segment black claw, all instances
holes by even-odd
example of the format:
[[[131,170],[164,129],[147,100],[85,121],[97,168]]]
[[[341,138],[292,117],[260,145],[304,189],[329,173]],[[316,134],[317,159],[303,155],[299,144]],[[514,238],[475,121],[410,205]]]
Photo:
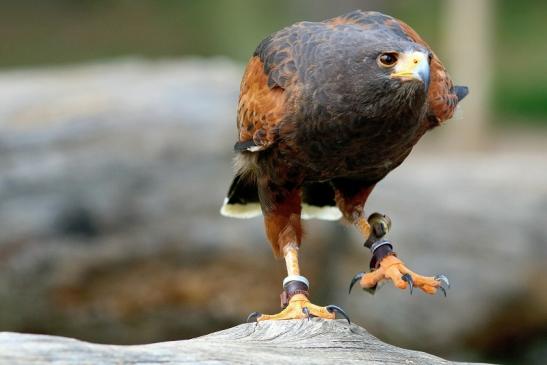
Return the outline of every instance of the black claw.
[[[446,298],[447,296],[447,292],[445,288],[441,286],[439,288],[443,293]]]
[[[331,313],[335,312],[338,313],[346,319],[351,326],[351,322],[348,315],[339,307],[335,305],[329,305],[325,307],[328,312]]]
[[[247,318],[247,322],[258,322],[258,319],[262,314],[258,312],[252,312]]]
[[[446,275],[442,274],[438,274],[434,276],[434,279],[438,281],[440,284],[439,289],[440,289],[446,298],[447,295],[447,289],[450,289],[450,283]]]
[[[309,321],[311,317],[311,315],[309,309],[310,308],[304,307],[303,306],[302,311],[306,316],[308,320]]]
[[[413,291],[413,289],[414,285],[413,280],[410,274],[406,273],[407,274],[402,275],[401,279],[407,282],[409,286],[410,290],[410,295],[412,295]]]
[[[442,274],[438,274],[434,276],[434,279],[438,281],[442,284],[446,285],[446,288],[444,289],[450,289],[451,286],[449,281],[446,275]]]
[[[363,272],[359,272],[361,273],[357,273],[352,279],[350,283],[349,290],[348,294],[350,294],[354,285],[358,281],[363,277],[365,273]]]

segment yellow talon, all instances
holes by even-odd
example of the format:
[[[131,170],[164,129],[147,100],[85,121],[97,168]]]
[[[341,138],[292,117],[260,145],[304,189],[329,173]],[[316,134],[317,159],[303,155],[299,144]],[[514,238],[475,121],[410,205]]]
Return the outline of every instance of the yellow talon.
[[[311,303],[305,295],[301,294],[295,294],[290,300],[287,307],[285,308],[279,313],[271,315],[264,314],[257,318],[256,321],[273,320],[300,319],[308,318],[310,316],[318,317],[326,319],[335,319],[335,313],[330,313],[325,307],[321,307]],[[306,312],[304,308],[307,308],[307,314]]]
[[[411,294],[413,288],[419,288],[423,291],[429,294],[435,294],[437,289],[441,289],[446,296],[446,290],[443,286],[443,282],[447,285],[448,281],[444,275],[431,277],[419,275],[408,269],[400,259],[393,255],[390,255],[383,258],[380,263],[380,267],[375,270],[361,276],[360,281],[361,288],[374,288],[381,280],[391,280],[396,287],[401,289],[405,289],[411,285]]]

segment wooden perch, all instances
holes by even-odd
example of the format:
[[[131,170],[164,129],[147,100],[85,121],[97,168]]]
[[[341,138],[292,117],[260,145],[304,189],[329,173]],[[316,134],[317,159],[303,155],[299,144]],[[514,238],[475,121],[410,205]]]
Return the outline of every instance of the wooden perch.
[[[125,346],[93,344],[73,339],[53,336],[12,333],[8,332],[0,333],[0,364],[16,365],[21,364],[155,364],[249,364],[253,363],[278,364],[374,364],[454,364],[430,354],[400,348],[383,343],[362,328],[354,324],[350,326],[344,321],[329,321],[318,319],[307,320],[273,321],[240,325],[229,329],[193,339],[144,345]]]

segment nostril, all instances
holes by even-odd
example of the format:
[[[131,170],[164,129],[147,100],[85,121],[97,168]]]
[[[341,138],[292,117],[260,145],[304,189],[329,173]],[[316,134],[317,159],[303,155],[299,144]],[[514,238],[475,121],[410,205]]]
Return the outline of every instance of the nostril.
[[[416,59],[414,59],[413,62],[414,64],[418,64],[418,60]]]

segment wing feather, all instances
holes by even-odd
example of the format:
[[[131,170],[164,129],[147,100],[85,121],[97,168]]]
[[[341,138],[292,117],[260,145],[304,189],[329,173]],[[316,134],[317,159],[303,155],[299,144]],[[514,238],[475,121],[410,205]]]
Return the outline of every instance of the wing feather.
[[[268,81],[269,77],[264,70],[264,64],[258,56],[253,56],[247,66],[241,84],[237,115],[237,122],[239,133],[239,140],[235,145],[236,150],[245,150],[254,152],[266,149],[275,142],[276,136],[276,127],[285,114],[285,90],[281,87]]]

